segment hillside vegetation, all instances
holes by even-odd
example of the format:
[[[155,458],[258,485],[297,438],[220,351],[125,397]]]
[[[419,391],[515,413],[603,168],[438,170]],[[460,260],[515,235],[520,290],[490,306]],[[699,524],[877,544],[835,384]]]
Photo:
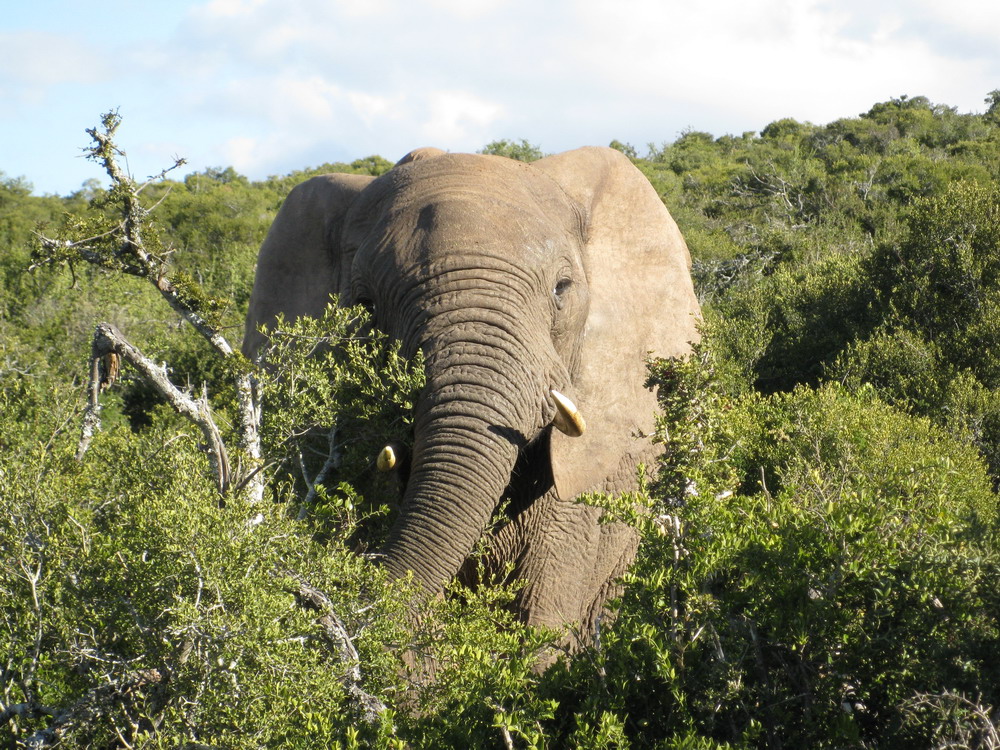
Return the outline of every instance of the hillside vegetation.
[[[364,553],[376,549],[400,488],[371,464],[386,440],[407,440],[412,399],[423,381],[419,363],[402,362],[390,341],[354,338],[360,309],[286,328],[277,372],[261,373],[261,460],[246,453],[240,425],[240,381],[250,365],[220,353],[177,314],[155,283],[169,276],[179,302],[199,311],[206,325],[238,345],[260,242],[285,194],[305,177],[334,170],[379,175],[392,165],[379,155],[253,182],[227,167],[153,181],[137,195],[150,214],[140,224],[157,273],[138,273],[97,239],[88,258],[71,241],[113,236],[128,198],[121,183],[89,182],[70,196],[34,196],[26,179],[0,176],[0,745],[16,747],[896,748],[1000,747],[1000,550],[996,497],[1000,470],[1000,90],[980,116],[909,96],[875,104],[868,112],[820,126],[784,118],[740,137],[691,131],[646,151],[613,141],[649,177],[688,239],[705,316],[703,341],[689,360],[652,362],[649,383],[660,390],[663,464],[637,497],[591,499],[638,528],[644,540],[613,622],[604,623],[597,646],[538,674],[536,660],[559,636],[530,630],[506,613],[507,590],[456,591],[414,619],[405,583],[389,581]],[[107,320],[212,412],[236,479],[224,494],[203,434],[127,363],[95,359],[105,375],[100,428],[81,449],[95,324]],[[531,161],[542,153],[528,142],[497,141],[483,150]],[[426,653],[437,662],[433,681],[403,668],[403,654]],[[263,478],[264,502],[252,501],[254,478]]]

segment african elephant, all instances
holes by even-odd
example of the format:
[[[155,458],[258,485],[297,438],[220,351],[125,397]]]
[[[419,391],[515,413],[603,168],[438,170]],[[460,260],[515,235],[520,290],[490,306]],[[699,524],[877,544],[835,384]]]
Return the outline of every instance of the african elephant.
[[[698,304],[691,283],[689,251],[676,225],[648,181],[620,152],[602,148],[582,148],[527,164],[500,157],[417,149],[380,177],[334,174],[312,178],[291,191],[261,247],[247,320],[243,352],[252,357],[266,340],[257,327],[270,325],[276,317],[319,316],[333,293],[343,305],[360,303],[371,308],[377,326],[402,342],[404,354],[424,353],[428,383],[415,409],[412,460],[400,512],[381,553],[392,575],[411,573],[429,595],[457,575],[502,502],[507,519],[489,532],[485,565],[497,572],[513,562],[515,577],[527,582],[516,605],[525,621],[588,634],[637,549],[636,533],[622,524],[599,524],[600,510],[573,501],[584,491],[626,491],[636,488],[637,465],[654,461],[658,450],[643,436],[652,432],[656,400],[644,386],[646,353],[683,356],[697,337]]]

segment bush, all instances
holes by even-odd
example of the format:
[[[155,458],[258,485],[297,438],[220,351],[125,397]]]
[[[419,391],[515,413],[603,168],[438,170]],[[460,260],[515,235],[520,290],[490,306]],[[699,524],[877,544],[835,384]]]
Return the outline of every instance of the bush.
[[[393,596],[380,570],[338,542],[314,542],[310,525],[290,519],[284,504],[248,505],[235,496],[221,504],[194,436],[156,421],[139,435],[121,425],[97,434],[82,465],[74,459],[75,430],[66,430],[78,396],[26,382],[16,397],[17,408],[0,410],[5,457],[0,474],[0,656],[4,665],[3,705],[44,706],[0,727],[4,745],[34,737],[70,747],[153,744],[252,747],[284,745],[327,747],[348,741],[360,712],[343,678],[346,667],[317,618],[295,598],[300,581],[326,591],[360,654],[366,689],[385,695],[399,690],[396,658],[383,647],[388,643],[405,643],[402,592]],[[385,714],[380,725],[361,724],[361,734],[371,739],[391,729],[392,714]],[[371,606],[374,590],[381,594],[377,606]]]
[[[926,420],[906,415],[881,402],[870,389],[851,394],[839,386],[800,387],[787,394],[726,396],[713,384],[712,359],[703,349],[690,363],[660,362],[654,371],[667,417],[658,435],[666,442],[665,485],[657,491],[653,512],[642,522],[643,540],[615,628],[606,635],[594,668],[579,660],[563,678],[579,692],[581,702],[562,706],[594,717],[610,711],[636,746],[683,747],[712,745],[822,747],[864,746],[925,747],[939,728],[926,712],[918,722],[911,709],[915,696],[959,691],[996,706],[999,600],[994,585],[1000,564],[995,535],[996,499],[978,453]],[[681,505],[671,476],[687,482]]]
[[[557,637],[517,623],[507,607],[514,594],[501,587],[435,601],[416,619],[407,582],[390,582],[358,543],[377,544],[394,495],[371,465],[389,430],[407,432],[402,418],[420,369],[401,361],[383,337],[357,337],[358,311],[331,308],[322,320],[281,326],[274,347],[288,360],[261,385],[272,412],[266,431],[271,502],[250,503],[237,492],[221,500],[193,429],[158,409],[138,433],[119,422],[96,434],[82,463],[75,459],[77,394],[23,377],[18,388],[6,382],[0,406],[0,663],[4,664],[2,704],[23,709],[0,723],[0,743],[59,743],[63,747],[131,746],[315,747],[489,747],[508,737],[534,744],[544,739],[540,723],[553,714],[553,700],[535,693],[537,654]],[[319,485],[308,453],[311,427],[333,418],[354,441],[339,440],[342,459]],[[435,680],[404,668],[405,655],[426,654],[434,665]],[[316,491],[303,520],[296,520],[309,482]],[[330,347],[313,360],[302,355],[320,346]],[[331,447],[323,432],[321,464]]]
[[[544,154],[537,145],[529,143],[525,138],[517,142],[505,139],[500,139],[487,144],[479,153],[483,154],[500,156],[524,162],[531,162],[542,158]]]
[[[803,269],[782,268],[754,285],[739,289],[717,307],[712,319],[718,321],[715,345],[723,357],[760,391],[769,392],[788,390],[801,383],[816,384],[823,378],[824,370],[850,342],[866,333],[877,321],[872,309],[874,294],[862,271],[860,260],[854,256],[833,256]]]

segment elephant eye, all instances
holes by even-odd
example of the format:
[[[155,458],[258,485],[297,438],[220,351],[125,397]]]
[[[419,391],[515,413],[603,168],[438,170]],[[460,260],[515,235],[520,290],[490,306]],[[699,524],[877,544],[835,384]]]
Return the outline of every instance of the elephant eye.
[[[565,296],[574,283],[571,278],[562,278],[557,283],[553,289],[553,294],[557,306],[560,310],[565,302]]]
[[[374,301],[369,298],[365,297],[359,297],[356,302],[356,304],[364,308],[368,314],[374,318],[376,310]]]

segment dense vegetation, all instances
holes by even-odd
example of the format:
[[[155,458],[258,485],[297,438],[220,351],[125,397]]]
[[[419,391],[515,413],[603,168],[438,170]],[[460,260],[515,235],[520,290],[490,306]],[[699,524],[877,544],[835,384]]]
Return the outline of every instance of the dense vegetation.
[[[410,403],[421,382],[420,364],[400,361],[389,341],[353,337],[364,313],[331,311],[325,321],[286,327],[278,372],[261,373],[266,502],[256,504],[237,486],[221,498],[197,430],[127,365],[103,395],[102,428],[78,457],[94,325],[107,320],[198,395],[204,388],[225,442],[236,443],[235,379],[248,365],[222,357],[184,323],[146,278],[130,276],[103,254],[102,267],[40,243],[39,236],[79,239],[111,231],[122,194],[93,180],[71,196],[34,196],[23,178],[0,178],[0,745],[79,747],[996,747],[1000,741],[1000,554],[996,494],[1000,471],[1000,90],[980,116],[908,96],[876,104],[867,113],[820,126],[783,119],[741,136],[689,132],[645,154],[616,141],[657,188],[687,237],[706,318],[704,340],[690,360],[653,362],[650,381],[661,393],[663,465],[639,497],[592,499],[639,528],[644,541],[614,622],[604,626],[598,646],[537,675],[533,667],[553,634],[531,632],[506,615],[504,589],[459,592],[414,618],[404,585],[387,581],[366,555],[383,532],[399,487],[371,469],[376,450],[388,440],[406,441]],[[228,339],[238,341],[259,242],[288,189],[309,175],[336,170],[380,174],[392,163],[372,157],[252,183],[229,167],[151,183],[139,195],[153,211],[144,236],[179,290]],[[542,154],[529,142],[497,141],[483,151],[529,160]],[[429,653],[437,662],[433,681],[403,669],[402,654]],[[233,450],[234,475],[248,477],[249,458]]]

